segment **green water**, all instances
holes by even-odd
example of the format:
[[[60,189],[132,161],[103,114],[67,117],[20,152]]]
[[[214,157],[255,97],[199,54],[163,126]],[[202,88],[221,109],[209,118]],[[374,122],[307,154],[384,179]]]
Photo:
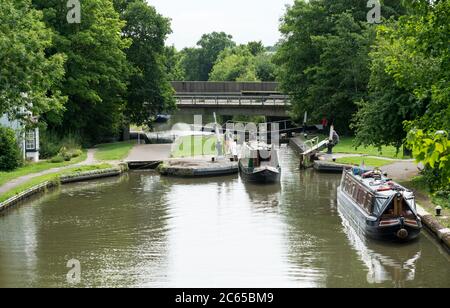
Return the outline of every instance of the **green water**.
[[[290,149],[283,149],[282,156],[283,175],[281,185],[267,186],[244,185],[238,176],[208,179],[180,179],[162,178],[154,172],[132,172],[121,177],[70,185],[30,201],[0,217],[0,287],[67,287],[67,260],[78,259],[81,265],[81,287],[450,287],[450,257],[424,232],[418,241],[405,245],[393,245],[366,241],[358,237],[339,215],[336,202],[336,190],[341,176],[319,174],[312,171],[300,172],[297,167],[298,159]]]

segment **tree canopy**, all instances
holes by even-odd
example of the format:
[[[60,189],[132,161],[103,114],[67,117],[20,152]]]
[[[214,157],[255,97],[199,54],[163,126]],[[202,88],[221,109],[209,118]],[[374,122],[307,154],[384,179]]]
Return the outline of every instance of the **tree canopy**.
[[[20,117],[20,108],[25,108],[33,112],[37,116],[50,110],[58,113],[62,110],[65,99],[57,87],[64,74],[64,68],[65,56],[60,53],[46,54],[46,50],[51,47],[54,42],[54,33],[44,24],[42,12],[32,8],[30,0],[1,0],[0,6],[0,115],[7,113],[14,118]]]
[[[186,80],[195,81],[207,81],[214,65],[220,53],[224,50],[235,46],[236,45],[231,36],[223,32],[215,32],[208,34],[204,34],[197,43],[197,47],[193,48],[187,48],[182,51],[183,54],[181,64],[186,74]]]
[[[293,6],[289,7],[283,19],[280,29],[283,36],[279,46],[275,61],[279,68],[279,79],[283,90],[290,95],[293,103],[292,114],[298,118],[302,118],[305,111],[310,115],[313,122],[325,117],[335,124],[339,131],[346,133],[350,133],[350,120],[353,114],[357,109],[355,102],[365,98],[367,94],[367,86],[370,74],[369,67],[369,52],[374,39],[374,25],[368,25],[367,20],[367,9],[365,1],[351,0],[320,0],[310,1],[298,0]],[[390,5],[392,1],[384,1],[384,17],[388,18],[392,15],[396,15],[398,4]]]
[[[126,25],[123,30],[123,36],[132,42],[130,47],[126,51],[127,58],[131,66],[131,76],[126,98],[127,103],[126,105],[125,114],[129,122],[139,125],[145,124],[150,125],[153,119],[157,114],[174,108],[173,90],[169,81],[168,69],[166,65],[167,61],[167,50],[165,46],[165,41],[168,35],[171,32],[169,20],[156,12],[155,8],[150,6],[142,0],[129,1],[128,6],[121,12],[122,18],[126,21]]]
[[[251,42],[246,45],[242,45],[231,48],[228,48],[221,52],[211,72],[209,80],[214,81],[275,81],[276,75],[276,67],[272,60],[272,55],[266,51],[261,42]]]

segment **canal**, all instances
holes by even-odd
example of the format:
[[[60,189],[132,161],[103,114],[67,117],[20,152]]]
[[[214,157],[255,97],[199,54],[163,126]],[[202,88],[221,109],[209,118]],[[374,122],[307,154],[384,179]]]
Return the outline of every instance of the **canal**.
[[[406,245],[383,244],[362,239],[340,217],[336,202],[336,190],[340,179],[339,175],[318,174],[312,171],[300,172],[297,167],[298,159],[291,149],[283,148],[282,155],[283,174],[281,184],[272,186],[255,186],[242,183],[238,176],[207,179],[184,179],[162,178],[154,172],[131,172],[121,177],[69,185],[32,200],[0,217],[0,287],[66,287],[67,260],[76,259],[81,263],[81,287],[446,287],[450,286],[450,259],[425,231],[419,240]]]

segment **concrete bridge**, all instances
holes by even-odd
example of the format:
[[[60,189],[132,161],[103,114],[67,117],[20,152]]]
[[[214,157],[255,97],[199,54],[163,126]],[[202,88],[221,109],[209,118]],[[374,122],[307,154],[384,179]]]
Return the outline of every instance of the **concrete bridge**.
[[[182,112],[188,112],[194,114],[202,114],[216,112],[216,114],[230,116],[241,115],[256,116],[261,115],[271,117],[288,117],[287,111],[289,106],[288,96],[282,94],[278,89],[278,83],[272,82],[203,82],[194,81],[190,82],[171,82],[176,92],[175,96],[178,109]]]

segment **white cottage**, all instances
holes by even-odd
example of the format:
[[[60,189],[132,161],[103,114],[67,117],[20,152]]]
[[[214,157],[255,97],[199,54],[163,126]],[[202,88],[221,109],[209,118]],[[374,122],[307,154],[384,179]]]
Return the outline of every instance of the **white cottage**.
[[[26,130],[24,124],[17,120],[10,120],[7,115],[0,116],[0,125],[6,127],[13,129],[16,133],[18,142],[23,154],[23,158],[30,161],[37,162],[39,161],[39,152],[40,148],[39,137],[39,129],[37,128],[29,130]]]

